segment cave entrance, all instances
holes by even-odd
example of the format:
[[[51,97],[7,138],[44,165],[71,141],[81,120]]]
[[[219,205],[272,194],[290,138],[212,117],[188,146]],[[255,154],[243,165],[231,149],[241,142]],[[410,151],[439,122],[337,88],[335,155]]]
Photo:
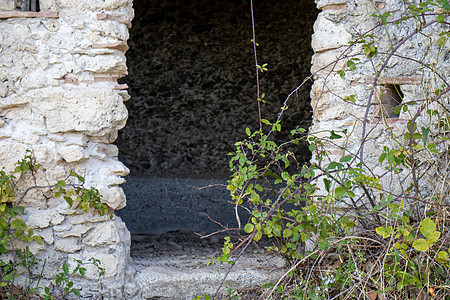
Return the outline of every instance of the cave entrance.
[[[126,209],[116,212],[126,223],[132,234],[158,234],[179,230],[205,233],[220,229],[219,225],[211,221],[208,217],[230,227],[235,227],[234,207],[228,203],[229,194],[225,186],[228,175],[228,152],[233,151],[233,144],[245,137],[245,128],[258,129],[254,59],[251,40],[250,4],[244,0],[209,1],[205,0],[140,0],[134,2],[135,16],[132,25],[127,56],[129,75],[122,80],[129,85],[131,100],[126,103],[129,113],[128,125],[119,132],[117,143],[120,150],[120,160],[131,169],[131,173],[123,187],[128,200]],[[312,28],[318,12],[311,0],[267,0],[254,2],[259,63],[268,63],[269,71],[262,74],[261,87],[267,101],[262,110],[263,117],[270,120],[277,114],[288,94],[310,74]],[[312,117],[309,94],[311,84],[307,84],[291,98],[283,123],[285,129],[310,126]],[[308,161],[310,157],[306,145],[301,145],[295,150],[301,160]]]

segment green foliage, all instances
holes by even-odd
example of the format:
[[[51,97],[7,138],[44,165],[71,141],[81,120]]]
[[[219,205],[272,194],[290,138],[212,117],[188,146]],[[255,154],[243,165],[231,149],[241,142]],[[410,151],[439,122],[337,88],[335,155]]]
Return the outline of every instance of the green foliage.
[[[30,182],[36,178],[36,174],[40,168],[30,150],[27,150],[24,158],[15,163],[14,174],[7,174],[4,169],[0,170],[0,287],[4,289],[11,299],[14,299],[13,292],[21,297],[30,297],[38,293],[41,288],[39,284],[42,273],[38,275],[39,280],[33,288],[32,283],[32,270],[41,260],[34,257],[27,246],[23,249],[16,249],[16,241],[30,243],[34,242],[43,245],[41,237],[28,227],[22,218],[25,212],[25,207],[21,205],[22,200],[26,197],[28,192],[33,189],[46,189],[53,190],[55,198],[62,197],[72,207],[88,212],[93,209],[102,215],[109,213],[108,207],[101,202],[101,196],[97,189],[84,187],[84,178],[73,171],[64,179],[59,181],[53,186],[39,186]],[[81,261],[77,261],[78,265],[74,270],[70,272],[67,264],[63,264],[60,273],[55,276],[55,287],[59,286],[65,295],[71,293],[80,296],[79,290],[73,287],[73,282],[68,278],[77,273],[84,277],[86,271]],[[15,286],[15,279],[18,275],[18,267],[26,269],[26,286],[20,288]],[[18,183],[25,180],[30,185],[20,195],[17,188]],[[59,295],[55,298],[47,286],[43,292],[44,299],[59,299]],[[99,271],[100,277],[105,272],[100,266],[100,261],[91,257],[90,263],[94,264]],[[13,259],[4,260],[6,253],[12,253]],[[68,183],[71,179],[76,179],[78,183]],[[44,261],[42,272],[45,265]]]
[[[450,5],[448,0],[428,0],[412,6],[399,18],[397,12],[376,12],[370,15],[378,22],[376,26],[350,43],[333,65],[333,70],[328,75],[337,74],[343,79],[362,66],[373,66],[375,82],[366,104],[354,94],[341,97],[346,106],[366,110],[365,116],[358,119],[363,129],[335,129],[306,136],[304,130],[296,129],[291,132],[292,137],[283,143],[274,139],[274,134],[282,131],[282,115],[287,106],[286,102],[276,120],[260,119],[259,130],[246,129],[246,138],[236,143],[229,164],[232,175],[227,186],[237,213],[239,205],[245,205],[251,215],[247,221],[237,217],[241,235],[239,247],[229,236],[225,240],[219,262],[234,263],[233,256],[242,245],[252,242],[261,243],[267,251],[285,258],[291,268],[278,282],[267,284],[266,299],[398,299],[424,299],[431,296],[449,297],[450,249],[448,245],[449,215],[448,211],[450,144],[450,116],[447,95],[450,89],[446,81],[447,75],[435,67],[436,62],[429,63],[427,58],[412,60],[434,77],[423,79],[422,91],[424,100],[407,101],[403,98],[391,110],[403,120],[396,123],[372,112],[373,100],[381,74],[389,74],[388,66],[392,57],[407,60],[398,50],[417,35],[430,36],[424,27],[433,26],[436,39],[430,38],[440,55],[446,51],[450,34],[446,27]],[[290,150],[302,140],[307,140],[315,163],[300,165]],[[386,143],[373,146],[373,153],[363,155],[364,146],[379,133],[370,132],[377,126],[384,126]],[[408,36],[391,38],[390,34],[391,26],[401,26],[403,21],[418,26]],[[353,145],[356,131],[361,142],[358,149]],[[390,49],[380,43],[383,38],[382,34],[386,36]],[[340,70],[334,69],[339,62],[345,62]],[[263,66],[258,65],[257,70],[263,72]],[[265,104],[260,96],[258,105]],[[330,149],[340,149],[330,154]],[[365,161],[368,155],[373,161]]]
[[[47,300],[51,300],[64,298],[72,293],[79,297],[81,296],[80,291],[74,287],[74,283],[71,278],[77,274],[84,278],[86,273],[86,269],[84,266],[87,264],[81,260],[74,260],[77,264],[73,270],[70,270],[69,265],[65,263],[61,266],[60,270],[61,271],[54,276],[54,282],[52,287],[45,287],[42,293],[43,299]],[[104,275],[104,269],[100,265],[101,262],[97,259],[91,257],[88,261],[96,267],[98,272],[98,276],[99,282]]]

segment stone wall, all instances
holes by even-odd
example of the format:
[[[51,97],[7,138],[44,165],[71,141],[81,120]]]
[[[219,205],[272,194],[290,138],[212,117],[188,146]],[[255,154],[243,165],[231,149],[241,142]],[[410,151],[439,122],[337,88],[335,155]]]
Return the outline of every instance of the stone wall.
[[[86,185],[97,187],[104,196],[103,201],[113,210],[123,208],[125,204],[125,195],[119,186],[129,171],[117,158],[119,149],[111,143],[116,139],[118,130],[125,126],[127,111],[123,102],[129,98],[125,85],[118,84],[116,80],[128,72],[124,53],[127,49],[128,29],[133,13],[131,0],[108,1],[94,0],[40,0],[40,12],[14,11],[14,1],[0,1],[0,149],[1,165],[11,172],[15,162],[24,156],[26,149],[30,149],[42,167],[36,174],[36,184],[43,186],[54,185],[57,181],[66,177],[69,170],[75,170],[86,178]],[[27,206],[25,218],[29,227],[43,238],[44,245],[30,244],[31,251],[39,258],[46,259],[44,284],[64,262],[73,264],[73,257],[87,261],[91,256],[101,260],[106,272],[102,293],[111,299],[121,299],[129,256],[130,236],[123,222],[117,217],[100,216],[71,209],[63,200],[52,198],[47,189],[41,189],[27,194],[22,204]],[[85,284],[81,291],[84,296],[99,293],[100,286],[88,282],[97,276],[92,268],[88,268]]]
[[[381,60],[385,58],[391,46],[421,27],[413,18],[399,24],[389,23],[385,26],[377,26],[381,22],[371,14],[382,14],[389,13],[388,21],[399,19],[407,10],[409,4],[399,1],[375,1],[316,0],[317,7],[322,10],[315,23],[312,44],[315,53],[312,60],[312,70],[315,74],[311,95],[313,111],[313,123],[309,133],[322,138],[329,136],[329,130],[347,130],[351,135],[347,141],[343,138],[332,141],[326,145],[330,160],[338,160],[344,153],[343,148],[346,143],[346,153],[359,154],[363,134],[363,123],[367,127],[362,158],[368,170],[380,175],[386,170],[378,161],[378,157],[383,151],[383,146],[396,146],[393,137],[400,137],[405,130],[407,121],[417,110],[428,92],[440,86],[443,82],[432,75],[432,71],[419,64],[420,59],[431,65],[436,65],[436,69],[447,79],[450,61],[448,54],[449,48],[448,41],[440,51],[436,42],[439,37],[436,33],[436,28],[428,27],[399,48],[397,56],[392,57],[378,80],[371,103],[368,103],[370,94],[373,90],[373,85],[376,72],[375,66],[379,67]],[[419,103],[415,105],[409,105],[409,112],[400,112],[399,116],[384,118],[380,118],[380,92],[388,85],[395,85],[402,94],[404,103]],[[369,32],[374,36],[379,55],[371,60],[367,59],[364,55],[352,56],[363,52],[361,44],[349,49],[349,42],[359,37],[372,28],[376,29]],[[393,192],[400,192],[401,186],[395,182],[408,175],[409,170],[401,169],[395,180],[391,177],[384,179],[383,186]],[[344,53],[348,57],[357,57],[361,59],[356,62],[356,70],[350,72],[346,66],[347,59],[335,60]],[[355,95],[355,102],[344,101],[345,96]],[[337,72],[341,70],[347,71],[343,79]],[[425,21],[435,20],[435,16],[427,16]],[[424,118],[420,117],[417,120],[419,127]]]
[[[127,121],[127,109],[123,102],[128,100],[127,83],[135,89],[136,102],[130,102],[129,107],[137,119],[129,123],[130,131],[122,136],[119,144],[124,153],[124,159],[140,175],[167,174],[176,169],[179,174],[215,174],[225,161],[216,157],[228,148],[217,141],[238,139],[243,126],[254,126],[256,117],[254,104],[243,99],[251,99],[255,87],[250,83],[253,64],[248,32],[236,24],[248,18],[248,9],[239,1],[221,2],[218,17],[209,22],[191,23],[192,18],[209,15],[211,6],[187,7],[188,17],[180,15],[180,2],[164,2],[171,17],[166,17],[154,1],[143,7],[136,3],[138,9],[147,11],[149,20],[163,25],[144,47],[148,46],[151,54],[130,52],[130,58],[147,64],[131,66],[131,71],[138,77],[121,83],[116,81],[127,73],[125,52],[133,13],[131,0],[40,0],[40,12],[14,11],[15,0],[0,1],[0,155],[3,166],[10,172],[14,164],[29,148],[42,166],[36,175],[36,185],[52,185],[73,169],[86,177],[86,185],[98,188],[112,211],[125,207],[125,195],[120,187],[129,171],[118,159],[118,147],[112,144]],[[370,132],[365,153],[369,167],[375,172],[382,172],[376,161],[380,146],[391,141],[390,133],[371,125],[377,114],[375,105],[370,106],[368,120],[361,106],[366,105],[373,77],[372,64],[365,60],[358,63],[358,69],[344,78],[326,68],[347,46],[349,41],[377,23],[369,16],[373,12],[390,12],[397,18],[407,6],[398,0],[372,2],[364,0],[317,0],[317,7],[322,10],[315,23],[312,41],[314,82],[311,92],[313,115],[312,133],[320,136],[322,131],[347,129],[354,133],[348,144],[348,151],[357,152],[360,146],[362,123],[368,121]],[[31,252],[46,260],[45,283],[63,262],[73,263],[73,259],[95,257],[101,260],[106,272],[102,287],[95,283],[95,270],[89,269],[84,281],[80,279],[82,296],[87,297],[103,294],[105,299],[139,299],[138,289],[132,280],[134,272],[129,263],[130,234],[119,217],[108,218],[71,209],[61,199],[54,199],[45,188],[28,193],[22,204],[27,206],[25,220],[44,239],[44,245],[31,244]],[[309,65],[308,55],[301,51],[304,60],[297,60],[297,49],[303,49],[310,33],[296,30],[308,25],[301,13],[311,10],[301,1],[294,10],[292,3],[276,1],[281,15],[269,4],[259,32],[276,32],[277,41],[261,36],[260,61],[268,62],[270,70],[263,79],[263,90],[268,96],[267,111],[274,112],[289,91],[307,74],[303,65]],[[405,64],[398,59],[392,61],[379,83],[399,85],[406,102],[415,100],[422,96],[421,79],[427,72],[414,63]],[[427,58],[423,49],[436,54],[436,38],[431,28],[425,34],[414,39],[401,49],[402,53],[413,58]],[[307,124],[309,113],[304,95],[300,94],[291,107],[290,126]],[[390,24],[391,40],[398,40],[415,29],[412,21],[401,26]],[[448,44],[441,54],[439,69],[449,70]],[[394,131],[405,124],[405,117],[401,115],[388,121]],[[270,28],[283,23],[283,14],[298,22],[282,29]],[[328,149],[332,157],[339,158],[343,153],[340,148],[329,144]],[[389,41],[380,31],[381,52],[388,49]],[[353,94],[359,107],[341,100]],[[285,61],[276,54],[288,49],[290,60]],[[147,34],[138,24],[135,41]],[[165,127],[177,122],[179,129],[172,133]],[[170,47],[168,43],[181,41],[183,46]],[[233,39],[243,33],[243,40],[235,44]],[[345,68],[345,64],[337,63],[333,71]],[[144,99],[159,96],[157,104]],[[158,90],[147,89],[146,85],[156,85]],[[182,147],[193,152],[181,155]],[[227,64],[240,71],[225,70]],[[187,138],[184,128],[193,128]],[[221,127],[230,121],[235,127]],[[211,128],[218,134],[208,137]],[[216,65],[208,66],[207,60],[215,61]],[[182,23],[172,22],[176,15]],[[200,156],[199,166],[192,164]],[[186,35],[181,29],[189,30],[192,34]],[[189,89],[194,82],[197,86],[193,91]],[[340,147],[345,141],[335,140]],[[225,23],[227,30],[220,30]]]

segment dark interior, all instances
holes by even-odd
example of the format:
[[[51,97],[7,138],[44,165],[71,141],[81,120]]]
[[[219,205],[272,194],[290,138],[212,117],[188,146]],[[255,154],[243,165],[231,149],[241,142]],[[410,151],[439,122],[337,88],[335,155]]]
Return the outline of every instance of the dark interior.
[[[249,1],[235,0],[210,1],[202,0],[135,0],[134,4],[135,14],[131,29],[127,57],[129,73],[121,82],[128,84],[131,98],[126,104],[129,114],[126,127],[120,131],[117,142],[120,152],[120,160],[132,170],[123,187],[128,199],[127,208],[117,213],[124,219],[132,233],[164,232],[182,229],[206,231],[214,230],[218,225],[210,221],[208,217],[229,225],[233,223],[235,209],[228,202],[228,193],[223,185],[229,176],[228,153],[233,150],[233,144],[245,137],[245,127],[255,130],[259,127],[256,94],[255,65],[252,42],[252,31]],[[310,75],[312,27],[318,13],[312,0],[295,0],[289,1],[267,0],[255,2],[254,11],[259,64],[267,63],[269,70],[261,74],[261,92],[265,93],[266,103],[261,105],[263,118],[274,120],[288,94]],[[292,96],[281,125],[287,131],[298,126],[309,128],[312,117],[309,94],[310,82]],[[304,144],[294,149],[300,162],[309,160],[311,155]],[[209,189],[198,189],[206,185],[216,185]],[[280,141],[287,137],[281,134],[276,137]]]

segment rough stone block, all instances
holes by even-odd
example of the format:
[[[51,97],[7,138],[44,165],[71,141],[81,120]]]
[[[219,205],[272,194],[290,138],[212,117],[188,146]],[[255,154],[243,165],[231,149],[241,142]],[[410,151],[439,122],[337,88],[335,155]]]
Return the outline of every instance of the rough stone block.
[[[62,239],[56,239],[54,249],[58,251],[61,251],[67,253],[74,253],[82,249],[82,246],[78,243],[78,239],[76,238],[66,238]]]
[[[84,65],[84,70],[91,72],[95,74],[116,74],[120,75],[127,74],[127,70],[125,56],[122,54],[118,55],[99,55],[94,57],[90,57],[86,56],[80,58],[79,64]]]
[[[76,225],[71,228],[72,229],[66,232],[61,232],[57,234],[58,236],[63,238],[72,237],[81,237],[95,226],[93,225],[89,224],[79,224],[81,225]]]
[[[7,11],[14,10],[15,6],[15,1],[13,0],[4,0],[0,1],[0,11]]]
[[[46,228],[48,229],[39,229],[35,230],[35,233],[40,236],[41,236],[45,243],[46,243],[49,245],[53,244],[54,242],[53,230],[50,228]]]
[[[58,88],[35,91],[28,96],[34,100],[30,105],[34,112],[34,116],[24,116],[34,119],[38,115],[45,117],[47,130],[51,133],[74,132],[83,132],[91,136],[102,136],[123,127],[127,118],[127,111],[124,105],[121,96],[116,92],[103,86],[93,87],[82,86],[64,89]]]
[[[30,208],[26,210],[27,216],[26,222],[29,228],[33,229],[38,228],[45,228],[51,225],[59,225],[64,221],[65,217],[57,212],[59,211],[54,209],[40,210]]]
[[[61,155],[65,161],[71,163],[76,162],[80,162],[85,160],[89,157],[83,147],[75,145],[69,145],[71,146],[66,146],[61,148],[58,152]]]
[[[343,24],[337,24],[325,18],[324,14],[320,13],[317,20],[314,25],[314,33],[312,37],[312,46],[315,52],[322,52],[327,50],[339,48],[339,47],[348,45],[348,42],[352,40],[352,36],[346,29]]]
[[[0,141],[0,149],[1,165],[0,167],[4,167],[7,172],[13,172],[14,168],[15,168],[14,163],[20,159],[21,158],[23,158],[26,152],[26,148],[24,145],[16,143],[12,143],[11,141]]]
[[[126,205],[126,197],[124,193],[122,188],[118,186],[111,186],[113,187],[103,188],[99,188],[99,192],[103,195],[102,201],[110,207],[115,210],[123,209]]]
[[[103,223],[100,223],[89,233],[87,237],[83,239],[83,243],[91,247],[110,245],[119,243],[120,239],[119,237],[118,230],[114,222],[107,222]]]

